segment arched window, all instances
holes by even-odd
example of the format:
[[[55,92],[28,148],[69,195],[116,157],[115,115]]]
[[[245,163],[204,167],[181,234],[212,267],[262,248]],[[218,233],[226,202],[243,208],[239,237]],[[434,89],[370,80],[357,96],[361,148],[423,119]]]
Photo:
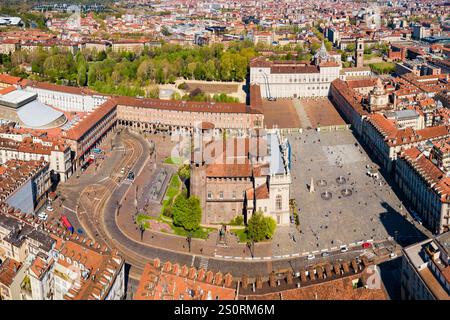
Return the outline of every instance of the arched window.
[[[282,197],[281,195],[277,195],[276,198],[276,210],[282,210]]]

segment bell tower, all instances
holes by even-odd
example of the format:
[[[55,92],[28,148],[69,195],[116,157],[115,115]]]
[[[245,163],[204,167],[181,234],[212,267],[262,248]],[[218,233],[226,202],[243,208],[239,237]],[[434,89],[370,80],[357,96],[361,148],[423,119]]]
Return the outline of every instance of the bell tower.
[[[356,67],[358,68],[363,67],[364,63],[364,39],[360,38],[357,38],[356,42],[355,55]]]

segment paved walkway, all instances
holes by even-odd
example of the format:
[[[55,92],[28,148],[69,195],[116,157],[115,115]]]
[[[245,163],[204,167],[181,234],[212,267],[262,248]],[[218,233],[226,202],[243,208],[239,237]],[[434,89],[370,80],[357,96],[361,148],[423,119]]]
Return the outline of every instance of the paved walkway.
[[[303,128],[313,127],[308,116],[304,108],[301,104],[301,103],[298,99],[294,99],[294,105],[300,119],[300,123],[301,123]]]

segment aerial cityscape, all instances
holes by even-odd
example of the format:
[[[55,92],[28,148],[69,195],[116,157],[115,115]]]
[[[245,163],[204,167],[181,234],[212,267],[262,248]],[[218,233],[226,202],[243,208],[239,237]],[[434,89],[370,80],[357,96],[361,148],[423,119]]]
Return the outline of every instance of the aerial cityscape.
[[[0,300],[177,300],[230,300],[248,303],[247,308],[223,309],[226,314],[277,314],[269,300],[450,300],[450,2],[443,0],[132,0],[0,1]],[[173,314],[205,316],[215,310],[180,307]],[[251,309],[250,302],[263,299],[266,305]]]

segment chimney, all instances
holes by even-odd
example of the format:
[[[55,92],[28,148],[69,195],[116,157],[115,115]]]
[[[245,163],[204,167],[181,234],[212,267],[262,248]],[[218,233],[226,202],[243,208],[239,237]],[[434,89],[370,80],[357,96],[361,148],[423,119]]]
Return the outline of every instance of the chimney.
[[[316,269],[318,279],[320,280],[324,278],[323,270],[321,266],[318,266]]]
[[[341,265],[337,262],[335,262],[333,266],[334,267],[334,271],[337,276],[340,276],[341,274],[341,269],[340,271]]]
[[[164,264],[163,270],[165,271],[163,272],[167,272],[167,273],[171,271],[172,267],[172,265],[170,261],[166,261]]]
[[[358,271],[358,265],[355,259],[352,259],[351,264],[354,271],[356,274]]]
[[[208,271],[206,274],[206,277],[205,282],[209,283],[211,284],[213,280],[214,274],[212,271]]]
[[[300,278],[301,282],[307,282],[307,279],[305,270],[301,270],[300,273]]]
[[[342,263],[342,265],[344,273],[345,274],[349,273],[350,269],[349,271],[349,263],[346,261]]]
[[[191,267],[189,270],[189,273],[188,278],[192,280],[196,278],[197,274],[197,271],[195,267]]]
[[[315,280],[315,274],[314,270],[315,272],[314,268],[311,267],[308,271],[309,273],[310,280],[313,281]]]
[[[215,275],[214,280],[214,284],[218,286],[222,285],[223,280],[223,276],[221,272],[217,272]]]
[[[183,277],[187,277],[187,276],[189,272],[189,270],[187,266],[185,265],[184,264],[181,268],[181,274],[179,274]]]
[[[174,275],[178,275],[180,271],[180,267],[178,263],[177,263],[173,265],[172,272]]]
[[[229,273],[228,272],[225,276],[224,281],[224,286],[226,287],[230,287],[232,286],[233,278],[231,274]]]
[[[248,287],[248,275],[246,274],[244,274],[241,279],[242,287],[245,289],[249,288]]]
[[[204,281],[206,274],[206,270],[204,268],[200,268],[202,269],[198,270],[197,279],[199,281]]]
[[[276,277],[274,272],[273,270],[271,274],[270,272],[269,279],[269,283],[270,287],[276,287]]]
[[[292,273],[288,271],[286,274],[286,281],[288,285],[292,285],[293,283],[293,277]]]
[[[365,267],[369,266],[369,262],[366,256],[362,256],[361,260],[364,266]]]
[[[257,289],[261,289],[263,285],[262,278],[259,274],[256,278],[256,287]]]

